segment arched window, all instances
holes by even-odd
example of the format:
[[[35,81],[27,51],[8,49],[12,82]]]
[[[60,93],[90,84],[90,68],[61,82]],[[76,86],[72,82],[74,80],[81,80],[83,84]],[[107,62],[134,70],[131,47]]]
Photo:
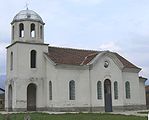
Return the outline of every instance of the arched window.
[[[127,81],[125,84],[126,95],[126,99],[130,99],[130,95],[131,97],[130,92],[130,83]]]
[[[118,99],[118,82],[116,80],[114,83],[114,99]]]
[[[35,24],[33,22],[30,27],[30,34],[33,39],[35,36]]]
[[[43,28],[44,27],[40,26],[40,37],[42,40],[43,36]]]
[[[73,80],[72,79],[69,83],[69,99],[71,100],[75,100],[75,81]]]
[[[30,54],[30,62],[31,68],[36,68],[36,51],[34,50],[32,50]]]
[[[19,25],[19,37],[24,37],[24,25],[25,24],[21,23]]]
[[[10,70],[13,70],[13,52],[11,52],[10,59]]]
[[[102,99],[102,86],[101,81],[98,81],[97,84],[97,99]]]
[[[12,102],[13,104],[12,100],[13,101],[12,97],[13,99],[13,94],[12,85],[9,85],[8,90],[8,107],[9,111],[12,111]]]
[[[49,81],[49,100],[52,100],[52,83],[53,82]]]
[[[12,26],[12,40],[14,40],[14,26]]]

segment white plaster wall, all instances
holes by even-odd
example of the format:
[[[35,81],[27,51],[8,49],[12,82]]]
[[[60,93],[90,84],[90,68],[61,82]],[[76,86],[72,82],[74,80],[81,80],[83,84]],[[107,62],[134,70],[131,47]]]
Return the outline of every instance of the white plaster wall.
[[[17,74],[18,69],[17,64],[18,66],[17,62],[18,64],[18,58],[17,60],[18,55],[17,46],[11,46],[11,48],[10,46],[8,50],[7,48],[7,65],[6,63],[7,67],[6,65],[7,75],[7,80],[5,82],[5,108],[8,108],[8,88],[11,83],[12,87],[12,98],[13,104],[12,108],[13,107],[15,106],[15,102],[13,101],[16,101],[15,95],[16,97],[16,91],[15,84],[14,80],[17,79],[18,73]],[[11,67],[10,63],[10,60],[11,52],[13,52],[13,70],[10,70],[10,65]]]
[[[48,46],[46,45],[41,45],[25,44],[20,44],[18,48],[19,49],[22,51],[19,51],[18,56],[23,56],[19,58],[18,63],[19,76],[18,77],[29,82],[26,83],[26,89],[28,85],[28,84],[32,82],[34,82],[37,86],[37,97],[36,101],[37,107],[44,107],[45,105],[45,100],[44,102],[45,96],[45,86],[44,82],[46,78],[45,75],[46,77],[46,70],[45,66],[46,66],[45,62],[45,58],[43,56],[44,52],[48,53]],[[30,54],[31,50],[36,50],[37,54],[37,59],[36,68],[30,68]],[[23,50],[20,49],[23,48]],[[19,94],[18,95],[19,97]]]
[[[16,105],[16,92],[17,88],[16,90],[16,85],[13,79],[6,81],[5,88],[5,108],[8,108],[8,90],[10,83],[12,87],[12,107],[13,109]]]
[[[31,83],[35,83],[37,86],[37,97],[36,101],[37,107],[45,107],[46,105],[45,100],[44,102],[46,96],[45,91],[46,91],[44,82],[46,81],[46,67],[45,60],[44,55],[43,57],[44,52],[48,53],[48,46],[46,45],[28,44],[21,43],[17,43],[8,48],[7,53],[7,71],[6,94],[6,108],[8,105],[8,86],[10,83],[10,81],[13,81],[14,84],[13,89],[13,108],[26,108],[27,106],[27,86]],[[37,61],[36,63],[37,67],[35,68],[30,68],[30,54],[31,50],[36,50],[37,54]],[[13,51],[14,59],[14,66],[12,72],[10,69],[10,55],[11,51]]]
[[[18,73],[17,70],[18,72],[18,66],[17,68],[18,62],[18,58],[17,60],[18,56],[18,50],[17,52],[18,48],[18,45],[14,46],[12,46],[7,49],[7,79],[11,79],[12,78],[17,77]],[[11,67],[10,63],[10,60],[11,52],[13,52],[13,70],[10,70],[10,65]]]
[[[5,108],[8,108],[8,86],[6,82],[5,83]]]
[[[105,105],[104,96],[104,81],[107,79],[109,79],[111,82],[112,100],[112,105],[115,106],[119,106],[123,105],[123,94],[124,94],[122,90],[123,86],[122,77],[122,73],[120,69],[116,63],[114,62],[112,58],[106,55],[102,57],[101,57],[93,67],[91,70],[91,78],[92,94],[91,92],[92,100],[92,106],[103,106]],[[102,99],[98,100],[97,97],[97,82],[100,81],[102,82]],[[114,99],[114,82],[117,81],[118,83],[118,99]],[[110,64],[108,68],[105,68],[104,66],[104,62],[105,60],[109,61]]]
[[[51,102],[51,100],[49,100],[49,81],[52,81],[52,99],[53,98],[57,97],[56,96],[57,87],[53,85],[54,84],[55,84],[56,77],[57,75],[57,71],[51,61],[47,58],[46,63],[46,74],[45,89],[45,93],[46,97],[45,95],[46,99],[45,98],[46,107],[48,107],[53,105],[52,102],[53,102],[54,98]]]
[[[36,107],[38,108],[45,107],[45,105],[43,101],[44,97],[44,80],[40,79],[18,79],[16,82],[16,89],[17,87],[16,94],[16,98],[15,103],[16,101],[14,108],[27,108],[27,88],[30,83],[31,83],[35,84],[37,88],[36,89]]]
[[[18,56],[21,56],[19,57],[18,58],[18,66],[19,76],[17,77],[21,78],[25,78],[23,79],[34,77],[40,78],[44,78],[46,74],[45,67],[46,66],[45,61],[45,57],[44,59],[43,55],[45,51],[47,54],[48,50],[48,46],[47,45],[43,45],[29,44],[25,44],[17,43],[19,44],[18,47]],[[36,50],[37,54],[36,52],[37,56],[35,57],[37,57],[36,68],[30,68],[30,54],[31,50]]]
[[[145,105],[146,105],[146,99],[145,88],[145,84],[144,80],[139,80],[139,85],[140,91],[139,89],[140,93],[140,104]]]
[[[124,90],[123,88],[124,94],[124,105],[138,105],[143,103],[140,103],[140,93],[139,89],[140,91],[139,86],[139,78],[138,73],[128,72],[123,72],[123,80]],[[130,83],[130,95],[131,93],[130,99],[126,99],[126,96],[125,83],[127,81],[131,82]]]
[[[49,100],[49,90],[47,93],[47,99],[48,107],[86,107],[90,106],[90,102],[89,83],[89,76],[88,78],[89,73],[88,70],[83,69],[82,71],[80,68],[78,68],[71,66],[71,68],[69,67],[62,67],[56,66],[56,68],[50,65],[50,63],[48,63],[47,68],[47,79],[49,83],[50,79],[52,81],[53,93],[53,99],[51,100]],[[74,80],[75,82],[75,100],[69,100],[69,84],[70,80]],[[48,84],[47,87],[48,88],[49,88]]]

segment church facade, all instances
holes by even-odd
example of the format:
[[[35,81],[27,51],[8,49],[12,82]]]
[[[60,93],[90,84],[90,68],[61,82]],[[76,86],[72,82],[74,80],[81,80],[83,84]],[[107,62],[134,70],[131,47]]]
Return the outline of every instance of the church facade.
[[[55,47],[50,46],[44,43],[44,23],[42,19],[36,12],[27,9],[21,11],[16,15],[11,23],[12,29],[12,37],[11,44],[7,48],[7,79],[5,87],[5,109],[8,111],[33,111],[37,110],[50,111],[67,111],[65,112],[74,111],[76,112],[81,111],[104,111],[108,112],[124,110],[141,109],[145,108],[145,87],[144,83],[145,79],[139,77],[138,73],[142,70],[121,56],[117,53],[108,51],[97,51],[76,49]]]

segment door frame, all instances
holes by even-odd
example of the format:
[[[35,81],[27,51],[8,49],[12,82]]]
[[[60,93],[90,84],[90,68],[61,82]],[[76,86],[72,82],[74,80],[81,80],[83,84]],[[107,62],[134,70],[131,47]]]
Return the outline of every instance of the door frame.
[[[109,79],[105,79],[104,84],[104,96],[105,108],[105,112],[112,112],[113,111],[112,108],[112,96],[111,85],[111,81]]]
[[[37,88],[36,84],[32,83],[30,83],[27,87],[27,111],[36,111],[36,107],[37,105],[36,106],[37,102],[36,104],[37,100]],[[32,100],[33,100],[34,101],[29,101],[32,99],[29,99],[30,96],[34,97],[33,98]],[[33,106],[29,106],[30,102],[35,104],[31,105]],[[34,93],[29,94],[30,90],[34,91],[32,92]],[[33,95],[31,95],[31,94],[32,94]]]

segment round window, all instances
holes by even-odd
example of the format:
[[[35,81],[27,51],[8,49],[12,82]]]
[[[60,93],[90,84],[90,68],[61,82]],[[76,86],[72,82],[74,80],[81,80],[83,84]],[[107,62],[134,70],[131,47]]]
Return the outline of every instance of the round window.
[[[107,61],[104,62],[104,66],[106,69],[109,65],[109,62]]]

